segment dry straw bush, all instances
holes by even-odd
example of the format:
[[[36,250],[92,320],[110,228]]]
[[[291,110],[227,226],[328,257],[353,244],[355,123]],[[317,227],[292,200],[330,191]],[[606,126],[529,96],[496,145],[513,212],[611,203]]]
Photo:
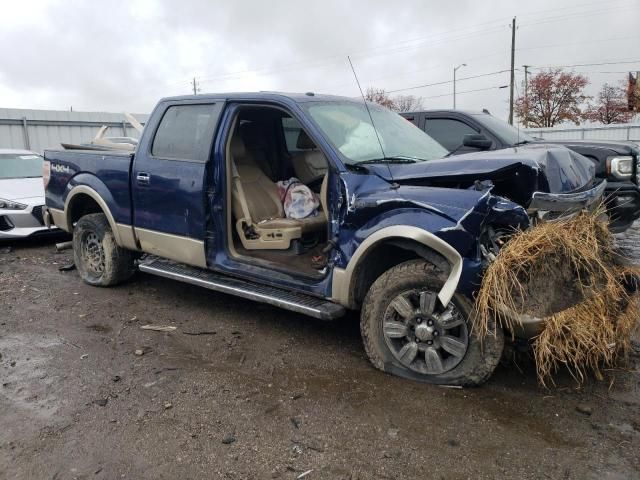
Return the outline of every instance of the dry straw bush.
[[[637,296],[630,287],[639,273],[623,265],[615,249],[613,238],[602,218],[602,210],[589,213],[585,212],[569,220],[541,223],[534,227],[514,234],[487,269],[475,305],[474,326],[484,334],[490,334],[491,319],[497,318],[497,325],[513,333],[518,329],[520,316],[527,315],[543,319],[543,330],[532,340],[538,378],[541,384],[553,383],[553,374],[563,365],[580,384],[590,371],[601,379],[601,369],[615,365],[629,353],[632,332],[637,325],[640,308]]]

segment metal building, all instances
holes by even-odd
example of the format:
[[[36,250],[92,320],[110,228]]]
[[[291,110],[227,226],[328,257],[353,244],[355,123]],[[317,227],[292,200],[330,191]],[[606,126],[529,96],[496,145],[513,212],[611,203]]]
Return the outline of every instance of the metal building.
[[[562,126],[547,128],[530,128],[525,131],[535,137],[540,137],[549,140],[571,140],[576,139],[599,140],[623,140],[640,141],[640,124],[636,123],[634,124],[620,124],[600,126],[594,126],[572,127]]]
[[[87,142],[94,138],[99,128],[104,125],[110,126],[105,136],[126,136],[138,138],[139,134],[126,120],[123,114],[119,113],[97,112],[85,112],[19,109],[6,109],[0,108],[0,148],[14,148],[31,150],[40,153],[46,148],[59,148],[61,142],[75,144]],[[148,114],[133,114],[144,125],[149,117]]]

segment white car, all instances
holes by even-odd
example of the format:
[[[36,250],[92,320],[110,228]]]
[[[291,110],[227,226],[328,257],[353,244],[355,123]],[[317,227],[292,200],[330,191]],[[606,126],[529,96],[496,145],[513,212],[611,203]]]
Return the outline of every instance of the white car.
[[[43,207],[45,203],[45,196],[42,176],[43,172],[43,158],[33,151],[9,149],[0,149],[0,240],[22,238],[51,231],[44,225],[43,216]]]

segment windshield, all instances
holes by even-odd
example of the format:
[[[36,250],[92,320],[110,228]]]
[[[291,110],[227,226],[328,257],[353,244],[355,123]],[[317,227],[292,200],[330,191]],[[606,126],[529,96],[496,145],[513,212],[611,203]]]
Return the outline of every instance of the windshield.
[[[4,154],[0,153],[0,179],[31,178],[42,177],[43,164],[43,160],[41,156],[34,154]]]
[[[518,143],[535,141],[532,137],[523,131],[516,128],[504,121],[485,113],[474,115],[476,119],[490,130],[503,142],[510,145],[514,145]]]
[[[350,165],[374,161],[398,161],[415,162],[443,158],[448,152],[444,147],[409,121],[385,108],[374,104],[368,104],[375,124],[375,130],[364,104],[349,102],[332,102],[322,103],[312,102],[304,105],[308,112],[329,140],[342,155],[345,162]]]

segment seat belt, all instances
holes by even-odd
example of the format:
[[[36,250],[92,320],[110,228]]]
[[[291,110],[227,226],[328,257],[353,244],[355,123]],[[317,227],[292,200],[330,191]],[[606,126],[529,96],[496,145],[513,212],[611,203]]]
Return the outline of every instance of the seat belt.
[[[233,181],[239,197],[239,201],[242,209],[244,220],[248,221],[252,226],[253,222],[249,210],[241,180],[233,157],[231,157],[231,165]]]

